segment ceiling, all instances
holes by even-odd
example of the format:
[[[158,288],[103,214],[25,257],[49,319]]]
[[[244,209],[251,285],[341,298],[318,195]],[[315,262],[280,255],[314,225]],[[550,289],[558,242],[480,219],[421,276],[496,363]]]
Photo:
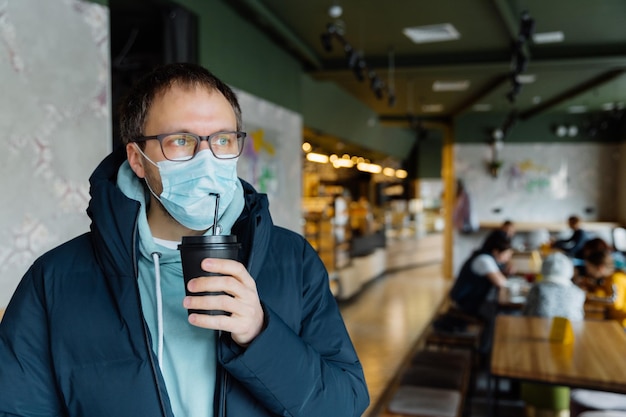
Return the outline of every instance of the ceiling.
[[[304,68],[315,79],[333,82],[376,112],[381,123],[397,126],[415,127],[415,122],[445,122],[468,112],[507,113],[522,121],[546,112],[603,111],[608,103],[624,103],[626,94],[626,0],[392,0],[386,1],[364,0],[229,0],[229,4],[302,62]],[[403,34],[403,28],[450,23],[459,35],[455,40],[416,44]],[[380,79],[380,98],[376,95],[367,74],[361,82],[349,66],[345,44],[361,55],[367,73]],[[563,42],[539,44],[530,35],[562,31]],[[452,82],[467,87],[462,91],[434,91],[435,82]],[[331,52],[326,49],[321,39],[329,24],[333,24],[330,36]],[[534,32],[522,29],[523,13],[534,22]],[[335,19],[329,15],[329,6],[340,6],[343,14]],[[534,81],[520,84],[514,94],[513,80],[525,81],[521,75]]]

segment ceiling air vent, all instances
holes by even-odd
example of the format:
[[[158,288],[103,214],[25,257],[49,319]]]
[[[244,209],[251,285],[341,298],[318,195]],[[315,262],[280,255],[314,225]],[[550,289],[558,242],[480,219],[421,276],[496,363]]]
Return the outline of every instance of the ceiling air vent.
[[[460,35],[453,25],[449,23],[441,24],[404,28],[402,32],[415,43],[419,44],[423,43],[447,41],[459,39]]]
[[[433,91],[438,92],[460,91],[464,91],[468,89],[470,84],[470,80],[460,80],[456,81],[435,81],[432,86]]]

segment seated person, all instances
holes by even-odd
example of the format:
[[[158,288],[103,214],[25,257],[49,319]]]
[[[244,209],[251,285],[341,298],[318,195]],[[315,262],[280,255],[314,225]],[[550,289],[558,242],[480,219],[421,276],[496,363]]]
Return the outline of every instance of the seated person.
[[[510,240],[504,233],[494,233],[484,242],[482,247],[474,252],[464,263],[456,280],[450,292],[450,297],[457,308],[463,312],[482,321],[484,326],[478,351],[481,360],[487,360],[491,348],[494,323],[497,307],[495,300],[489,299],[493,289],[502,287],[506,285],[507,279],[501,268],[502,265],[506,265],[511,258],[513,251]]]
[[[541,270],[542,280],[534,284],[529,293],[522,313],[528,316],[551,317],[557,316],[579,321],[584,319],[585,292],[573,284],[574,267],[571,259],[558,251],[547,256],[543,261]],[[520,387],[520,396],[525,403],[528,415],[555,415],[559,412],[569,410],[569,387],[548,384],[523,382]]]
[[[450,292],[450,296],[458,308],[471,315],[482,316],[480,311],[493,287],[501,287],[506,285],[506,277],[501,268],[502,265],[506,265],[511,258],[513,252],[510,240],[504,233],[492,233],[485,241],[480,249],[474,252],[465,262]]]
[[[584,312],[585,292],[573,283],[574,267],[571,259],[561,253],[557,252],[549,255],[544,259],[541,269],[542,279],[531,287],[523,311],[524,315],[532,316],[549,317],[559,316],[568,318],[572,320],[583,320]]]
[[[616,270],[624,270],[625,268],[626,261],[623,254],[612,247],[604,240],[600,238],[594,238],[587,241],[584,245],[580,253],[580,259],[574,259],[575,267],[575,281],[577,285],[584,286],[584,283],[581,282],[587,274],[586,272],[584,259],[590,254],[594,252],[608,251],[611,255],[613,266]]]
[[[554,248],[559,249],[569,256],[579,258],[581,257],[580,251],[581,251],[585,243],[589,238],[588,233],[581,228],[581,219],[577,216],[573,215],[568,218],[568,224],[574,233],[567,239],[563,239],[554,241],[551,246]]]
[[[507,236],[510,240],[514,237],[515,233],[515,227],[512,221],[510,220],[505,220],[501,225],[499,230],[503,231]]]
[[[498,234],[502,234],[508,239],[512,242],[515,234],[515,226],[511,220],[505,220],[498,228],[490,232],[485,239],[485,242],[493,237],[491,235]],[[510,260],[502,264],[499,264],[500,270],[506,275],[510,275],[516,273]]]
[[[584,260],[585,264],[586,277],[584,285],[587,290],[587,301],[593,303],[607,306],[607,318],[617,320],[624,327],[626,327],[626,273],[615,270],[610,251],[605,250],[587,253]]]

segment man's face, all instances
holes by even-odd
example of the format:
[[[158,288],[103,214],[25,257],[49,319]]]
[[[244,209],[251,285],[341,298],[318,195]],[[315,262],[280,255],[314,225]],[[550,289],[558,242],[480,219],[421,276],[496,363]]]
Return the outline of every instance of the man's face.
[[[230,104],[224,96],[217,90],[208,91],[206,88],[186,87],[175,85],[155,98],[152,105],[148,111],[143,134],[148,136],[166,133],[186,132],[204,136],[220,131],[233,131],[237,130],[236,116]],[[160,195],[162,191],[162,184],[158,168],[142,157],[132,144],[129,149],[129,161],[135,172],[140,178],[146,178],[155,194]],[[162,152],[159,140],[147,140],[145,144],[144,153],[155,163],[166,159]],[[202,141],[199,150],[209,149],[207,141]],[[140,166],[133,164],[132,157],[133,150]]]

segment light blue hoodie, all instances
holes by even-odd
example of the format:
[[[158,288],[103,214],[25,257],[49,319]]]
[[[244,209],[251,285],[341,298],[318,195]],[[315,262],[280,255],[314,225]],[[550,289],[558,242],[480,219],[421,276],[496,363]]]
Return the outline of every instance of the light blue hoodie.
[[[138,223],[140,240],[139,275],[139,284],[143,313],[152,337],[152,347],[158,358],[160,367],[164,378],[174,415],[184,417],[213,417],[213,406],[216,370],[215,332],[188,324],[188,313],[182,304],[185,293],[180,256],[177,246],[178,242],[165,241],[153,238],[147,221],[144,187],[129,166],[128,162],[123,162],[118,173],[118,186],[125,195],[140,202],[141,206]],[[233,200],[219,222],[223,233],[230,233],[232,225],[242,211],[244,203],[242,185],[237,181],[238,187]]]

